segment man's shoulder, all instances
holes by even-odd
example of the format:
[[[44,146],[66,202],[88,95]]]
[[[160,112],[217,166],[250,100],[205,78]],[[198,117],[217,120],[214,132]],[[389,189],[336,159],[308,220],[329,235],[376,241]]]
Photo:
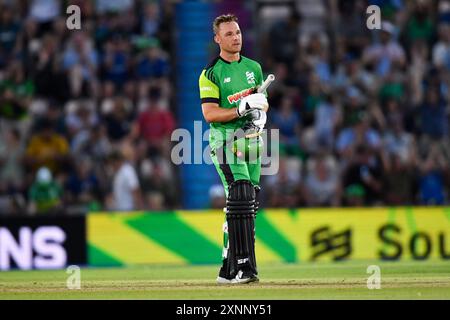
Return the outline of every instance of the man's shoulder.
[[[119,171],[120,174],[127,177],[131,175],[134,176],[136,173],[135,168],[127,161],[123,163]]]
[[[255,60],[242,55],[241,56],[241,62],[243,62],[245,64],[254,66],[260,68],[260,63]]]
[[[214,77],[216,67],[217,67],[220,60],[220,57],[218,56],[215,58],[206,65],[202,71],[201,77],[203,76],[207,78],[209,80],[215,83],[215,75]]]

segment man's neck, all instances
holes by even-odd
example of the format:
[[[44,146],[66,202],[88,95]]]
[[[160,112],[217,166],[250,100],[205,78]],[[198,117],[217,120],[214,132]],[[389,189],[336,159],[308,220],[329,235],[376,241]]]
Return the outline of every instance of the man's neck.
[[[239,61],[240,57],[240,53],[239,52],[235,53],[230,53],[223,51],[220,52],[220,57],[226,61],[230,62]]]

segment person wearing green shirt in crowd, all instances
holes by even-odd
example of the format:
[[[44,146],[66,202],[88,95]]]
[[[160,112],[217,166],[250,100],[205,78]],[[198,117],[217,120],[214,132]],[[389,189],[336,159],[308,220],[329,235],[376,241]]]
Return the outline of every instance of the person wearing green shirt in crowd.
[[[40,214],[45,213],[58,213],[57,210],[61,209],[62,189],[57,182],[53,180],[51,171],[45,167],[41,167],[37,172],[35,181],[32,185],[29,191],[29,195],[30,207],[29,209],[32,214],[36,213]]]
[[[34,93],[35,88],[33,82],[25,77],[25,73],[22,65],[18,62],[13,62],[9,68],[7,75],[4,80],[0,81],[0,118],[3,118],[13,120],[19,120],[24,118],[27,114],[29,104]]]

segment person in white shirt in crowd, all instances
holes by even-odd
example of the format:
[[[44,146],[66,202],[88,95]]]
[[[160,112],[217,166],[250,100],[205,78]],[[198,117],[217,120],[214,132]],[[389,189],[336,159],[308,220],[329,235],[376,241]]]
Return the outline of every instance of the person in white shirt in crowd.
[[[433,47],[432,52],[432,59],[434,66],[440,69],[446,69],[450,72],[450,24],[443,23],[438,26],[439,40]]]
[[[109,158],[110,159],[110,163],[114,171],[113,182],[113,209],[117,211],[129,211],[142,209],[142,197],[140,187],[140,185],[136,171],[132,164],[128,161],[127,161],[122,152],[117,151],[113,151]]]

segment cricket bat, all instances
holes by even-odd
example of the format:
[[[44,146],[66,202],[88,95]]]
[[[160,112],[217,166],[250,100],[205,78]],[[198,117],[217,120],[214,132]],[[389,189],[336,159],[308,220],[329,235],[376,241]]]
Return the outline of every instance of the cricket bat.
[[[275,77],[273,74],[269,74],[266,79],[257,89],[257,93],[263,93],[270,85],[275,79]],[[261,135],[261,133],[255,133],[252,133],[245,136],[247,138],[252,138]]]
[[[273,74],[269,74],[266,79],[257,89],[257,93],[263,93],[270,85],[275,79],[275,76]]]

